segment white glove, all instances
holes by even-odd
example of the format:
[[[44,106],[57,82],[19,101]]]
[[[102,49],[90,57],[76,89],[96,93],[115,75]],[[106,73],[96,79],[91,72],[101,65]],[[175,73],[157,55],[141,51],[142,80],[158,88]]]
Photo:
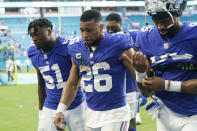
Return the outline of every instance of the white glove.
[[[155,97],[152,101],[148,103],[146,107],[146,111],[152,110],[151,111],[149,114],[150,117],[152,114],[152,120],[156,120],[155,119],[157,116],[158,118],[159,110],[162,106],[163,105],[162,101]]]

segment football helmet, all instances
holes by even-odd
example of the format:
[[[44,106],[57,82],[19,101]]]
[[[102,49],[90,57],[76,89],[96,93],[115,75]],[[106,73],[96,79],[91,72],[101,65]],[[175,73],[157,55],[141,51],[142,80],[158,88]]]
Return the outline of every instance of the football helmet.
[[[146,12],[150,15],[156,15],[157,13],[164,12],[169,12],[167,13],[171,12],[175,13],[179,15],[183,14],[182,13],[185,9],[187,2],[186,0],[145,0],[145,12]]]

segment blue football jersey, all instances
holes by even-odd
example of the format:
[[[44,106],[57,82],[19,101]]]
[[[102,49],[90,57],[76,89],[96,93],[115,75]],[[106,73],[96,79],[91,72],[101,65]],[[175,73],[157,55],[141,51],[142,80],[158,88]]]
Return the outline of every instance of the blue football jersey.
[[[191,70],[182,70],[176,67],[186,64],[195,64],[197,61],[197,25],[188,22],[184,22],[183,26],[177,35],[172,38],[165,38],[165,40],[161,37],[157,28],[155,27],[145,28],[141,30],[138,34],[136,41],[136,46],[146,55],[150,62],[153,69],[155,68],[155,75],[162,78],[166,80],[180,81],[184,81],[197,78],[197,71]],[[154,94],[159,97],[165,104],[169,108],[173,111],[182,114],[190,115],[197,114],[197,94],[187,94],[175,92],[170,92],[163,90],[164,91],[159,91]]]
[[[126,69],[119,59],[122,52],[132,47],[132,44],[128,41],[126,36],[122,33],[117,33],[110,35],[106,35],[94,52],[88,51],[84,42],[82,39],[78,39],[74,44],[69,44],[69,51],[74,61],[78,67],[80,72],[81,82],[82,85],[85,90],[86,95],[86,99],[88,107],[94,110],[101,111],[117,108],[126,105],[126,101],[125,96],[126,98],[125,79],[125,73]]]
[[[30,46],[28,50],[28,55],[30,58],[34,66],[42,75],[45,81],[46,98],[45,101],[44,106],[48,108],[56,110],[58,105],[59,104],[63,88],[69,76],[70,70],[72,64],[70,55],[68,53],[68,40],[60,37],[58,37],[58,40],[56,44],[53,49],[47,52],[46,53],[42,51],[37,49],[38,48],[34,45]],[[68,109],[73,109],[84,101],[84,96],[80,86],[79,89],[75,99]]]
[[[136,81],[135,80],[128,69],[126,71],[126,93],[135,92],[133,91],[138,91],[136,85]],[[129,29],[131,30],[125,30],[124,33],[126,34],[129,41],[134,41],[131,43],[135,44],[135,42],[138,30],[137,32],[137,30],[133,30]]]
[[[138,91],[136,86],[136,82],[135,80],[128,69],[126,69],[126,93],[135,92],[133,91]],[[128,40],[131,42],[133,48],[134,44],[134,43],[136,39],[137,33],[139,31],[135,30],[125,30],[124,32],[120,32],[118,33],[122,33],[126,34]],[[109,33],[105,32],[103,33],[107,34]]]
[[[135,29],[126,29],[128,30],[124,30],[124,34],[125,33],[131,36],[134,42],[135,43],[137,35],[137,34],[139,30]]]

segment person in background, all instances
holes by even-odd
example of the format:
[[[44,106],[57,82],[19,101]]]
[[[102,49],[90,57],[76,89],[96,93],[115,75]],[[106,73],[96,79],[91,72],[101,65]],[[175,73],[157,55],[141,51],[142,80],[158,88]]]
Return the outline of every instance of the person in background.
[[[26,71],[29,72],[30,64],[30,59],[27,57],[24,62],[24,64],[26,67]]]
[[[15,62],[17,69],[20,73],[22,72],[21,67],[21,63],[20,59],[16,59]]]
[[[6,57],[6,62],[5,66],[7,73],[8,79],[8,83],[14,80],[13,78],[13,74],[14,64],[12,60],[11,60],[9,56]]]
[[[135,79],[129,71],[128,69],[126,72],[126,85],[127,101],[129,105],[130,109],[131,121],[130,119],[129,131],[136,131],[136,120],[137,102],[137,96],[138,92],[136,87],[136,83]],[[117,13],[111,13],[106,17],[105,21],[106,23],[107,33],[111,34],[119,32],[120,33],[121,31],[127,35],[128,37],[128,39],[136,39],[137,32],[135,31],[128,31],[130,30],[124,31],[122,29],[122,21],[121,16]]]

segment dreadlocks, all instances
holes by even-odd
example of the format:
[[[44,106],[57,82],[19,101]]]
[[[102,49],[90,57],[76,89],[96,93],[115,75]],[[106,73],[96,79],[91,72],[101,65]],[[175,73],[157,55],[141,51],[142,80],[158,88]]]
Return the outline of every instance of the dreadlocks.
[[[50,21],[46,18],[38,18],[40,19],[36,19],[31,22],[30,23],[28,27],[28,33],[32,27],[33,29],[34,27],[34,31],[37,32],[38,30],[38,28],[42,28],[46,27],[44,28],[48,27],[52,30],[53,29],[53,25],[52,25],[51,21]]]

